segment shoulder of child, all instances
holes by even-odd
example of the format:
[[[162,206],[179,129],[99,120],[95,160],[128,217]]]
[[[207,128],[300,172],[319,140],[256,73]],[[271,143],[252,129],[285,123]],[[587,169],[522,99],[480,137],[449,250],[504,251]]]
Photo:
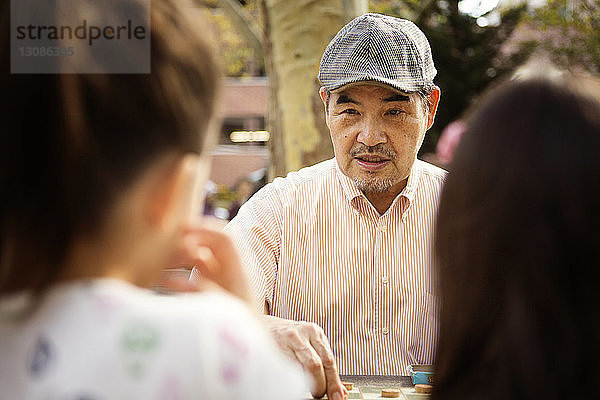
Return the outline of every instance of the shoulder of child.
[[[229,398],[259,399],[263,400],[300,399],[306,391],[307,385],[300,369],[281,354],[276,344],[267,334],[257,317],[242,302],[231,296],[216,291],[180,296],[175,301],[181,312],[179,323],[183,324],[182,328],[197,335],[185,335],[189,342],[189,356],[197,357],[205,364],[200,368],[208,375],[218,398],[222,396]]]

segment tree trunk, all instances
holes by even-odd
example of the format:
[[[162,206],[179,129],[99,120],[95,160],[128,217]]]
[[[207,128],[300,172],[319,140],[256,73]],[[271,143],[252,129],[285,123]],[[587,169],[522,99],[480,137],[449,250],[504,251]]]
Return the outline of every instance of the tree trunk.
[[[343,25],[354,17],[367,11],[367,0],[260,0],[264,32],[264,51],[266,68],[270,83],[270,96],[268,128],[271,134],[270,145],[271,158],[269,172],[269,179],[332,157],[333,153],[328,130],[325,123],[323,106],[318,93],[320,85],[317,78],[320,59],[328,43]]]

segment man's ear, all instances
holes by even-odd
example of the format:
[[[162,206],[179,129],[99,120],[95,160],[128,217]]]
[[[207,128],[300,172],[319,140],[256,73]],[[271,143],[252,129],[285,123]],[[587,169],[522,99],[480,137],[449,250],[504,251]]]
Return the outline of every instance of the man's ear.
[[[427,126],[426,130],[430,129],[434,122],[441,94],[441,91],[439,87],[435,86],[431,93],[428,97],[427,101],[429,106],[428,111]]]
[[[326,124],[329,129],[329,115],[328,111],[329,107],[328,104],[329,100],[328,96],[327,91],[324,87],[321,87],[319,93],[324,105],[325,114],[325,118]]]
[[[197,171],[198,160],[198,156],[194,154],[188,154],[159,166],[152,172],[155,174],[148,182],[149,187],[147,191],[148,195],[146,203],[146,212],[147,218],[152,228],[171,230],[177,227],[189,217],[190,211],[194,197],[192,194]]]

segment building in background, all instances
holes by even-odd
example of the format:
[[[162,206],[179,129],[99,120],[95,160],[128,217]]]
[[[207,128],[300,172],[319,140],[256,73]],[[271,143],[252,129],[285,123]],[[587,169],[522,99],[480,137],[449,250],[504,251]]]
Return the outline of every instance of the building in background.
[[[265,175],[269,160],[269,150],[267,144],[269,136],[266,126],[269,88],[267,77],[244,77],[242,78],[225,78],[223,86],[223,90],[218,113],[222,121],[218,144],[210,153],[211,163],[210,184],[207,188],[207,206],[205,213],[218,216],[223,219],[229,219],[228,211],[240,198],[240,194],[236,192],[241,182],[248,182],[254,185],[253,191],[258,190],[265,182]]]
[[[222,120],[222,125],[218,145],[211,153],[212,163],[211,180],[218,185],[232,186],[248,175],[256,171],[267,167],[269,158],[267,143],[269,136],[265,126],[267,114],[268,98],[268,79],[264,77],[246,77],[244,78],[226,78],[219,109],[219,115]]]

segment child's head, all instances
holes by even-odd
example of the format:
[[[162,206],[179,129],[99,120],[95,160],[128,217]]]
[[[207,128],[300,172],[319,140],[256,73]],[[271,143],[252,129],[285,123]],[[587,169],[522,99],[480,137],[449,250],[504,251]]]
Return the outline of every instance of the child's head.
[[[595,345],[600,334],[595,296],[598,285],[600,205],[600,87],[597,81],[566,76],[561,78],[539,78],[509,83],[496,90],[480,104],[470,120],[454,157],[441,199],[438,217],[436,250],[439,257],[442,306],[438,351],[439,369],[436,384],[446,398],[459,398],[466,394],[476,397],[515,398],[523,397],[564,398],[569,390],[573,398],[582,398],[588,387],[575,388],[570,384],[581,376],[597,377],[596,360],[600,353]]]
[[[77,276],[72,263],[91,251],[97,253],[96,264],[119,264],[123,262],[147,263],[151,277],[153,267],[158,267],[178,227],[189,214],[194,199],[190,189],[201,172],[198,168],[212,115],[218,80],[218,71],[206,39],[205,22],[190,19],[191,9],[183,10],[176,0],[151,0],[151,74],[10,74],[10,52],[6,28],[0,46],[2,65],[2,103],[7,115],[2,118],[3,132],[0,147],[0,184],[3,192],[0,202],[0,294],[26,288],[41,288],[65,277]],[[9,26],[9,2],[2,2],[2,26]],[[125,243],[130,247],[129,259],[117,259],[126,254]],[[124,0],[133,7],[141,6],[134,0]],[[146,260],[139,259],[146,252]]]

